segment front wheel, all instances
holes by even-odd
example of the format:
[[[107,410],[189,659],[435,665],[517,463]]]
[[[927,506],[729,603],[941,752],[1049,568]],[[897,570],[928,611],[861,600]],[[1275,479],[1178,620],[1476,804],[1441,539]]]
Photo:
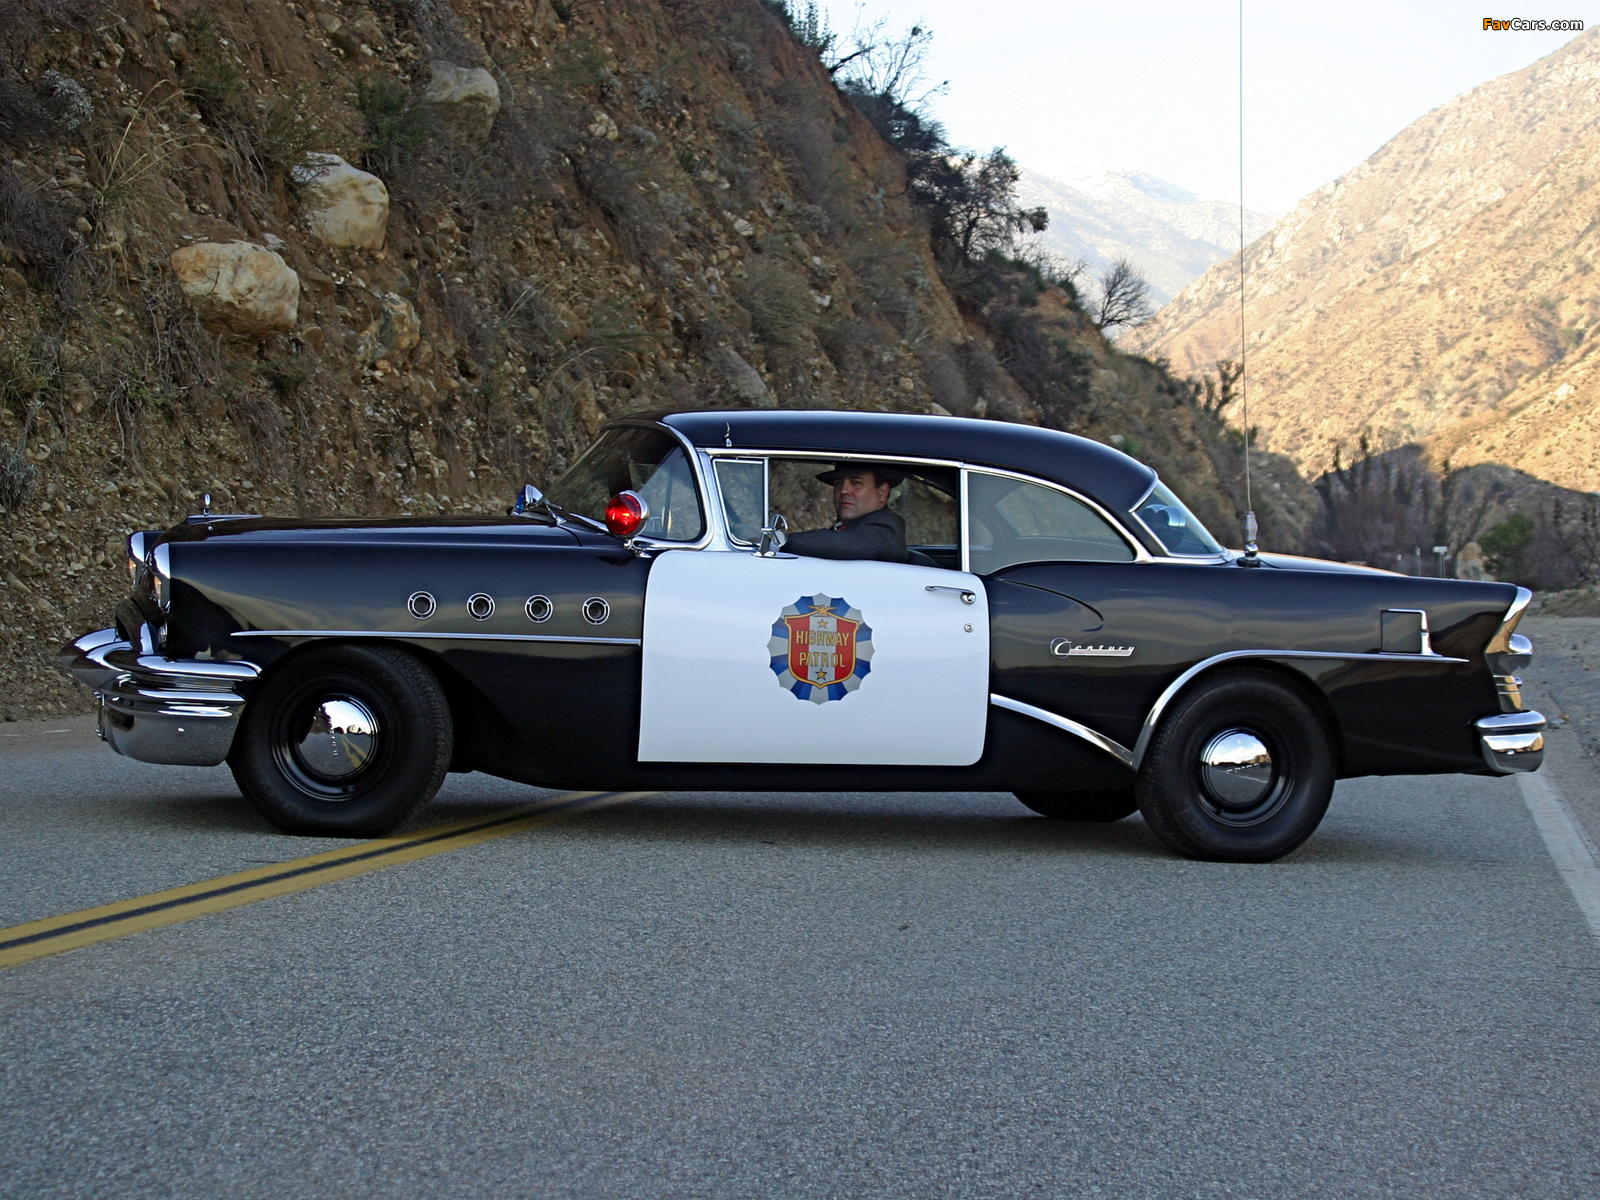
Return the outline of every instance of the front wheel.
[[[1132,788],[1068,791],[1023,791],[1014,793],[1023,804],[1038,814],[1054,820],[1091,823],[1108,823],[1118,821],[1138,810],[1138,804]]]
[[[414,657],[389,647],[321,646],[284,664],[264,681],[247,705],[228,763],[243,793],[266,819],[287,832],[312,836],[368,837],[387,832],[423,807],[439,789],[452,758],[453,734],[449,706],[436,678]]]
[[[1336,770],[1328,732],[1318,713],[1298,690],[1270,672],[1239,671],[1203,682],[1181,697],[1163,719],[1143,763],[1135,791],[1147,824],[1168,847],[1185,856],[1216,861],[1265,862],[1282,857],[1301,845],[1317,829],[1330,801]]]

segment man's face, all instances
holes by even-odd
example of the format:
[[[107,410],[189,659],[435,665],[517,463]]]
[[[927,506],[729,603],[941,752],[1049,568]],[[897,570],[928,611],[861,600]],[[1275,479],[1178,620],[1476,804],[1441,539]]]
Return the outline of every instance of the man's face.
[[[833,494],[839,521],[849,521],[886,507],[891,489],[887,483],[879,483],[872,471],[865,470],[841,476],[833,485]]]

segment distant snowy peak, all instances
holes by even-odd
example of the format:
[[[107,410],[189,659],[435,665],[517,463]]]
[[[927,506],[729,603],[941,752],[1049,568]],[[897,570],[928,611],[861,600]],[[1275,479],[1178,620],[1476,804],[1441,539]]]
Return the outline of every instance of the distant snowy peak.
[[[1122,256],[1128,257],[1151,284],[1152,300],[1160,306],[1215,262],[1238,252],[1239,212],[1236,203],[1200,197],[1192,191],[1134,168],[1090,161],[1054,161],[1024,166],[1018,196],[1027,206],[1043,206],[1050,212],[1050,226],[1040,239],[1047,248],[1068,258],[1083,258],[1095,274]],[[1245,238],[1248,243],[1266,231],[1281,214],[1245,209]]]

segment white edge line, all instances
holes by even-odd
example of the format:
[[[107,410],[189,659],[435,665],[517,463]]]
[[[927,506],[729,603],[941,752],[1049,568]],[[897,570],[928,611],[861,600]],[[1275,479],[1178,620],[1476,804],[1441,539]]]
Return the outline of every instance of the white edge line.
[[[1516,776],[1518,786],[1556,868],[1570,890],[1596,941],[1600,944],[1600,870],[1594,846],[1578,818],[1561,796],[1554,783],[1535,773],[1521,773]]]

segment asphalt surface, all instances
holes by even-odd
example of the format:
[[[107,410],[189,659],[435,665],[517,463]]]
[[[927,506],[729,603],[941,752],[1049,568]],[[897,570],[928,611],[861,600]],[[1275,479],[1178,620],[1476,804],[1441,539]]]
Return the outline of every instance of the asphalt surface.
[[[1297,854],[1267,867],[1191,863],[1166,854],[1137,817],[1101,828],[1045,822],[1005,795],[671,795],[589,814],[527,833],[0,972],[0,1196],[1117,1197],[1595,1196],[1600,1193],[1600,949],[1547,855],[1513,781],[1452,777],[1344,782],[1320,832]],[[0,765],[0,924],[15,923],[342,845],[273,833],[238,798],[227,771],[145,767],[94,748],[9,754]],[[1578,734],[1582,712],[1552,735],[1548,770],[1593,832],[1597,776]],[[536,791],[471,775],[452,778],[427,820],[447,821],[534,799]]]

